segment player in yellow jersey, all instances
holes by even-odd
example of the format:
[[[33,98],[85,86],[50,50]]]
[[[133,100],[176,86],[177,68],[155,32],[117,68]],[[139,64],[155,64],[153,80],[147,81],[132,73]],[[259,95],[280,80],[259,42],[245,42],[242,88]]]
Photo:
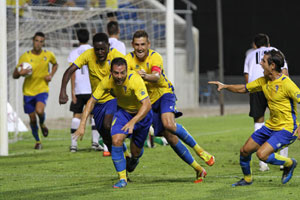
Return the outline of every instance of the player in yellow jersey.
[[[125,58],[116,58],[112,61],[111,68],[111,74],[103,79],[93,93],[84,110],[81,123],[74,135],[74,137],[78,137],[82,138],[85,129],[86,121],[95,104],[107,91],[116,97],[118,106],[118,111],[114,114],[111,131],[112,139],[112,158],[115,168],[119,175],[120,181],[113,186],[115,188],[121,188],[127,186],[126,165],[126,161],[123,150],[123,143],[126,137],[131,137],[130,150],[131,148],[132,157],[137,158],[141,157],[143,153],[143,146],[152,122],[152,116],[151,104],[144,81],[142,79],[135,71],[127,71],[127,66]]]
[[[60,94],[59,101],[60,104],[64,104],[68,101],[68,97],[66,93],[66,87],[69,80],[72,74],[75,70],[80,69],[85,65],[89,66],[88,67],[90,80],[92,92],[94,92],[97,86],[102,80],[105,76],[110,74],[110,65],[112,60],[117,57],[123,57],[125,56],[113,48],[109,48],[108,36],[104,33],[96,33],[93,38],[93,48],[87,50],[80,55],[74,62],[65,72],[63,76]],[[113,115],[117,109],[117,104],[116,100],[109,92],[105,92],[98,101],[93,111],[96,127],[98,131],[102,137],[104,142],[107,146],[109,151],[104,151],[104,156],[110,155],[109,153],[111,149],[111,137],[110,132]]]
[[[151,101],[153,113],[153,120],[154,136],[164,136],[177,155],[188,164],[196,170],[196,178],[195,183],[202,182],[204,177],[206,176],[206,172],[204,168],[199,165],[192,156],[188,149],[182,144],[181,140],[195,150],[196,153],[210,166],[214,164],[214,157],[202,149],[183,126],[175,122],[175,116],[182,114],[176,111],[176,99],[172,83],[167,78],[163,66],[163,61],[161,55],[157,52],[150,49],[150,42],[147,34],[143,29],[138,31],[133,34],[132,46],[134,51],[126,55],[126,59],[128,64],[128,68],[138,72],[145,82]],[[130,163],[134,167],[128,166],[129,172],[134,169],[135,160],[139,161],[133,156]]]
[[[270,117],[262,128],[255,131],[240,150],[240,163],[244,176],[245,177],[236,183],[232,184],[232,186],[244,186],[252,184],[252,174],[250,166],[251,158],[252,153],[256,152],[257,157],[264,162],[275,165],[283,165],[284,169],[281,181],[284,185],[292,178],[293,172],[297,165],[297,161],[295,159],[286,157],[279,154],[277,151],[291,144],[299,137],[298,130],[299,124],[297,121],[297,105],[300,101],[300,90],[290,78],[282,73],[281,69],[284,64],[284,56],[279,50],[273,50],[265,52],[264,56],[260,63],[264,71],[264,77],[261,77],[245,85],[241,84],[233,85],[228,85],[215,81],[210,81],[209,84],[216,84],[218,87],[218,91],[226,89],[232,92],[240,93],[264,91],[263,92],[267,100],[270,113]]]
[[[23,84],[24,106],[24,111],[29,115],[30,121],[30,126],[32,130],[32,133],[36,141],[34,149],[42,149],[41,141],[38,132],[38,128],[36,114],[38,117],[41,130],[44,137],[48,137],[48,128],[44,125],[45,119],[45,110],[46,102],[48,98],[49,87],[48,85],[57,70],[58,65],[55,56],[52,52],[42,49],[45,39],[45,35],[41,32],[36,32],[33,38],[33,49],[24,53],[20,58],[16,68],[13,73],[13,78],[17,79],[21,76],[25,76],[25,80]],[[30,70],[26,69],[22,67],[23,63],[29,63],[32,67],[32,74],[28,76]],[[49,74],[49,63],[53,64],[52,65],[52,69]]]

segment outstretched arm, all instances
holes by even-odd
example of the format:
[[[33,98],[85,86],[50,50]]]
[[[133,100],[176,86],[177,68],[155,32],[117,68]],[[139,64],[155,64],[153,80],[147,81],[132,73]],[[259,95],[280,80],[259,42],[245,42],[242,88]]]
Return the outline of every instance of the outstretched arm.
[[[77,71],[77,66],[73,64],[65,71],[65,72],[62,79],[61,90],[60,88],[59,102],[60,104],[64,104],[68,101],[68,97],[66,93],[66,88],[67,84],[71,77],[71,76],[76,69]]]
[[[138,72],[143,79],[144,80],[150,82],[156,82],[158,81],[160,77],[160,73],[156,71],[153,71],[152,74],[147,74],[143,69],[139,71]]]
[[[85,132],[86,122],[97,101],[92,97],[91,97],[87,103],[82,114],[80,124],[78,128],[73,135],[73,138],[77,140],[79,136],[80,140],[82,140],[83,137]]]
[[[214,84],[218,86],[217,90],[220,91],[223,89],[227,89],[229,91],[236,93],[247,93],[247,92],[246,88],[244,84],[240,84],[230,85],[224,84],[218,81],[211,81],[207,82],[210,84]]]

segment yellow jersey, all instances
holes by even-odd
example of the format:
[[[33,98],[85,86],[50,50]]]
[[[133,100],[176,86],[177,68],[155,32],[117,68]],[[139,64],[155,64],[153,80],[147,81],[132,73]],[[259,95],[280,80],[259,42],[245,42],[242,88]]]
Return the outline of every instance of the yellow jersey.
[[[163,66],[163,60],[161,55],[155,51],[150,49],[149,50],[148,55],[145,61],[141,62],[139,61],[134,53],[135,52],[131,52],[126,55],[125,58],[127,62],[128,68],[130,70],[138,71],[142,69],[148,74],[152,74],[153,68],[157,66],[160,70],[160,77],[158,81],[154,83],[152,82],[145,81],[146,86],[150,97],[151,103],[154,104],[160,97],[166,93],[173,93],[173,86],[166,76],[165,73]]]
[[[34,54],[30,51],[28,51],[21,55],[19,59],[18,65],[15,67],[17,67],[24,62],[31,64],[32,68],[32,75],[25,77],[25,79],[23,85],[23,94],[26,96],[34,96],[38,94],[46,92],[49,93],[49,89],[48,82],[44,80],[45,76],[49,75],[49,63],[53,64],[51,65],[57,64],[56,58],[54,54],[51,51],[43,50],[42,51],[39,55]]]
[[[142,105],[140,101],[145,100],[143,99],[148,98],[148,95],[146,87],[144,82],[140,75],[134,71],[128,71],[126,79],[123,84],[124,85],[116,85],[113,79],[112,75],[109,75],[104,78],[97,87],[93,94],[92,93],[93,98],[97,100],[103,96],[103,94],[107,93],[111,93],[113,96],[117,98],[117,102],[118,106],[127,111],[130,113],[137,113],[141,106]]]
[[[300,125],[297,121],[297,105],[300,101],[300,91],[296,84],[287,76],[283,75],[281,77],[273,81],[268,80],[264,77],[259,78],[247,84],[246,83],[246,87],[249,92],[254,92],[263,91],[264,94],[267,100],[270,113],[270,118],[266,121],[265,126],[271,129],[276,131],[284,129],[288,131],[292,132]]]
[[[94,48],[90,49],[89,49],[84,52],[75,60],[73,64],[75,64],[78,68],[82,68],[84,65],[88,65],[89,75],[92,91],[93,92],[94,92],[98,85],[102,80],[104,77],[110,74],[110,70],[111,66],[110,67],[111,61],[115,58],[120,57],[124,58],[124,55],[115,49],[113,48],[109,49],[109,51],[106,60],[103,62],[99,62],[94,52]],[[114,98],[113,96],[112,96],[108,93],[103,93],[103,96],[99,98],[98,103],[104,103]]]

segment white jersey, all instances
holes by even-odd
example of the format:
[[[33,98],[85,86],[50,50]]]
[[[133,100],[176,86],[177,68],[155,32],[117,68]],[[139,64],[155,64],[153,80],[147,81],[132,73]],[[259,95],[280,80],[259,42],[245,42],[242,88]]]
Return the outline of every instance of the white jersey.
[[[265,52],[273,49],[278,50],[274,47],[261,47],[249,53],[246,57],[244,65],[244,73],[247,74],[248,74],[248,82],[251,82],[255,80],[260,77],[264,76],[263,71],[264,71],[260,63],[263,57]],[[282,68],[288,68],[286,61],[284,65]]]
[[[121,41],[117,40],[119,39],[113,38],[109,38],[110,48],[114,48],[123,54],[126,55],[126,49],[125,44]]]
[[[82,69],[77,69],[75,72],[75,93],[76,95],[81,94],[90,94],[92,93],[91,86],[89,78],[88,66],[86,65],[81,68]],[[68,61],[69,63],[73,63],[77,58],[80,55],[85,51],[92,48],[93,47],[88,44],[83,44],[85,45],[80,45],[79,47],[75,49],[69,54]]]

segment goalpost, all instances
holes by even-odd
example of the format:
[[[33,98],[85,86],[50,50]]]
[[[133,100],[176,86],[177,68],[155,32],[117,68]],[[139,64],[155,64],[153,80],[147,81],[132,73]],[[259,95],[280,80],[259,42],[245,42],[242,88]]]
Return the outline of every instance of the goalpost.
[[[195,70],[191,72],[186,70],[186,55],[189,50],[185,49],[186,41],[185,35],[186,29],[186,25],[184,20],[178,16],[174,15],[174,0],[165,0],[166,6],[171,5],[169,10],[164,5],[155,0],[119,0],[119,5],[116,7],[108,7],[101,5],[88,5],[73,7],[60,5],[48,6],[44,4],[31,4],[27,6],[22,6],[22,13],[20,10],[20,18],[16,19],[14,11],[15,6],[7,6],[7,46],[7,66],[6,73],[1,73],[7,76],[7,83],[5,83],[7,90],[7,99],[14,109],[19,108],[17,111],[19,117],[28,124],[28,116],[23,113],[22,98],[22,85],[25,78],[21,78],[17,81],[12,78],[12,74],[15,68],[19,56],[25,52],[32,49],[32,38],[35,32],[40,31],[45,33],[46,37],[44,49],[52,51],[56,56],[59,65],[58,70],[49,85],[50,89],[46,109],[46,124],[51,129],[69,128],[72,114],[69,110],[70,96],[70,83],[67,89],[69,101],[66,105],[58,105],[59,92],[62,76],[68,65],[67,59],[68,55],[77,45],[76,31],[81,28],[85,28],[89,30],[90,34],[90,45],[92,36],[97,32],[106,32],[106,24],[111,20],[117,20],[120,27],[120,40],[124,42],[126,46],[127,53],[133,50],[131,46],[132,34],[139,29],[145,29],[149,35],[151,43],[151,48],[159,52],[164,57],[164,68],[170,80],[178,82],[176,85],[176,94],[182,107],[194,107],[198,105],[198,98],[197,93],[198,89],[198,62],[196,62]],[[198,34],[197,30],[194,36],[197,44]],[[114,17],[110,16],[114,13]],[[1,6],[1,9],[6,6]],[[2,127],[3,121],[0,125]]]

